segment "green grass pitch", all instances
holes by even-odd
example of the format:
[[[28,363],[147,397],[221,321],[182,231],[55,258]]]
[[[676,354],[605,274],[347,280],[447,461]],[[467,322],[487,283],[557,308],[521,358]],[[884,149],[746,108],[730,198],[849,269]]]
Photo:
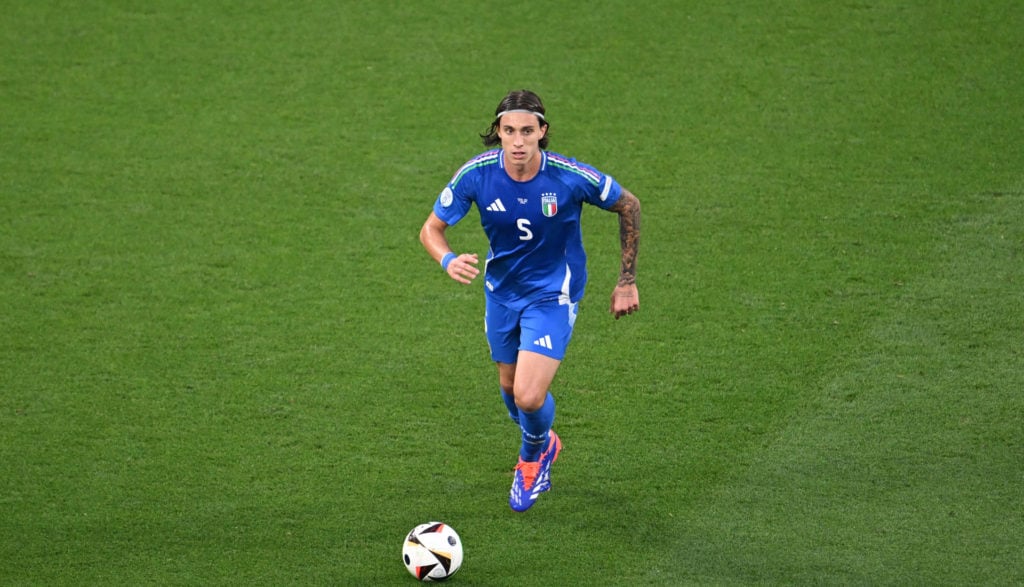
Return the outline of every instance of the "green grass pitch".
[[[601,0],[589,3],[174,1],[39,2],[5,2],[0,34],[0,585],[409,585],[399,558],[404,533],[433,518],[454,525],[466,543],[466,561],[451,584],[471,585],[1024,584],[1024,142],[1024,5],[1017,1],[697,2]],[[546,99],[553,148],[613,175],[643,200],[639,314],[615,322],[606,307],[618,268],[615,216],[588,209],[583,221],[592,275],[572,346],[554,387],[564,451],[553,472],[554,489],[524,516],[511,513],[506,502],[518,434],[504,413],[482,331],[482,290],[450,282],[420,248],[416,235],[438,192],[459,165],[482,149],[477,137],[505,91],[526,87]],[[457,250],[487,252],[473,215],[450,233]]]

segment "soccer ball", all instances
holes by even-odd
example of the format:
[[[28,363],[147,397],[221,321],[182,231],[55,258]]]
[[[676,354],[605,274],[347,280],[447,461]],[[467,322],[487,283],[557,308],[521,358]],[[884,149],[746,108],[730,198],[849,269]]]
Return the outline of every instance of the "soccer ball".
[[[402,551],[404,564],[410,573],[420,581],[443,581],[455,573],[461,566],[463,559],[463,549],[461,539],[454,529],[442,522],[428,522],[417,526],[406,535]]]

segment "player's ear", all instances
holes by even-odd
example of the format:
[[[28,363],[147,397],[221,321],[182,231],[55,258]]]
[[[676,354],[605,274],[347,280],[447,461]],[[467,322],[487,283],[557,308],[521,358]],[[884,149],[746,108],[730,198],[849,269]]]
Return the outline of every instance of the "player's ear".
[[[542,139],[547,136],[546,135],[548,128],[548,124],[542,124],[540,128],[541,132],[541,134],[540,138]]]

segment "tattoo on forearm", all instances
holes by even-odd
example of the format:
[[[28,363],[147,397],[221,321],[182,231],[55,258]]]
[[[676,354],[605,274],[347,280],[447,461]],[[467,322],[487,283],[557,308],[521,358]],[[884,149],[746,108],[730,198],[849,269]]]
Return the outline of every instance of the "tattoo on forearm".
[[[640,202],[633,194],[624,190],[622,197],[611,209],[619,214],[620,238],[622,253],[622,262],[618,285],[631,285],[636,283],[636,266],[640,236],[641,210]]]

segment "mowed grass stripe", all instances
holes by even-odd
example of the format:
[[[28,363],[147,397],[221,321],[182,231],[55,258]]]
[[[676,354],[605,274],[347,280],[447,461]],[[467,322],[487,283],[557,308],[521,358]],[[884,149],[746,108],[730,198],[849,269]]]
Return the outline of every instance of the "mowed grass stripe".
[[[1015,583],[1023,572],[1013,520],[1021,513],[1015,490],[1022,473],[1019,452],[1024,440],[1012,414],[1020,411],[1021,357],[1004,318],[1021,310],[1018,298],[989,295],[992,287],[1005,287],[1021,281],[1021,265],[1012,263],[1019,249],[1024,199],[965,196],[974,212],[945,227],[932,251],[937,262],[910,279],[868,325],[857,347],[829,357],[831,373],[815,384],[813,399],[725,485],[701,509],[689,538],[679,545],[681,558],[694,553],[703,561],[719,561],[705,576],[750,581],[769,573],[802,584],[824,576],[838,582]],[[716,529],[728,531],[729,540],[706,540]],[[979,251],[990,251],[988,262],[979,263]],[[945,238],[961,245],[956,251],[948,250]]]

